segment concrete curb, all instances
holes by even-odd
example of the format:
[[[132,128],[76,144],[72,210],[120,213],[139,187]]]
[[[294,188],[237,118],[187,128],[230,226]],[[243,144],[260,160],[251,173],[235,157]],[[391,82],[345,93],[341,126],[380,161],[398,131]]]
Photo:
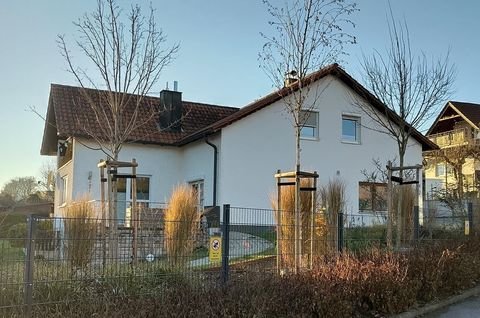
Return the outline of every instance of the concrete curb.
[[[398,315],[391,317],[396,318],[412,318],[421,316],[426,314],[443,308],[459,302],[471,297],[478,295],[480,295],[480,285],[471,289],[464,291],[462,294],[453,296],[449,298],[433,303],[426,304],[426,305],[420,308],[408,311]]]

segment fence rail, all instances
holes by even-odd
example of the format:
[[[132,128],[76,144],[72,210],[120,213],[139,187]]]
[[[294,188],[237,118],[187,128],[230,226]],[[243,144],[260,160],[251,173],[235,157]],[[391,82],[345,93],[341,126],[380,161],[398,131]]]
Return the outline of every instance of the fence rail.
[[[316,258],[332,253],[345,252],[357,252],[372,248],[387,248],[387,226],[388,218],[386,214],[342,213],[331,215],[326,211],[302,216],[299,250],[295,249],[294,212],[236,207],[225,205],[220,218],[220,211],[210,219],[199,218],[193,232],[184,240],[175,235],[182,227],[182,222],[166,222],[164,216],[165,205],[161,208],[143,207],[157,210],[148,218],[132,218],[129,224],[119,219],[99,218],[97,213],[85,218],[54,218],[31,215],[25,222],[13,225],[0,235],[0,316],[35,316],[36,308],[78,301],[82,297],[88,297],[87,291],[108,290],[118,295],[131,294],[153,294],[161,296],[162,290],[172,284],[185,283],[201,288],[213,284],[219,284],[251,270],[257,271],[282,272],[288,271],[298,253],[303,269],[313,266]],[[465,213],[461,215],[437,215],[427,209],[412,211],[405,216],[400,245],[402,249],[422,243],[443,240],[462,240],[476,233],[475,215],[479,213],[480,207],[469,204]],[[397,236],[396,224],[393,224],[393,241]],[[282,222],[276,221],[279,214]]]

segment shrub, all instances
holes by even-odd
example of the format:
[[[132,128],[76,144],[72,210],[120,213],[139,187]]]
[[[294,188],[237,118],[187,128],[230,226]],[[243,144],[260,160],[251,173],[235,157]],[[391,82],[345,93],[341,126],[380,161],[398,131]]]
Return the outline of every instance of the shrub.
[[[326,235],[327,227],[324,213],[319,213],[317,208],[313,209],[316,210],[312,234],[312,195],[318,195],[315,193],[302,191],[300,194],[301,233],[302,241],[301,245],[302,257],[306,262],[313,255],[313,257],[324,254],[326,250]],[[280,223],[280,243],[282,263],[286,269],[290,269],[294,268],[295,260],[295,186],[283,186],[281,192],[280,205],[281,203],[280,220],[276,221]],[[301,187],[312,187],[312,182],[306,179],[301,179]],[[273,197],[271,201],[273,209],[278,210],[277,205],[277,198]],[[279,216],[275,215],[276,219]]]
[[[94,218],[94,212],[92,203],[86,199],[82,199],[71,204],[67,207],[65,217],[65,246],[66,256],[73,268],[83,268],[89,265],[92,260],[95,242],[97,222]]]
[[[165,212],[165,244],[168,260],[171,266],[177,267],[181,267],[185,265],[192,253],[195,243],[195,236],[199,228],[199,221],[200,215],[197,210],[197,201],[195,193],[193,189],[187,185],[180,185],[175,188],[170,199],[167,210]]]
[[[330,242],[330,248],[334,250],[338,250],[338,232],[337,230],[340,225],[338,223],[338,214],[344,212],[345,202],[345,185],[343,181],[339,179],[328,180],[330,181],[326,185],[322,186],[320,190],[320,194],[322,206],[326,209],[326,217],[328,230],[328,242]]]
[[[140,277],[129,271],[120,278],[71,282],[68,288],[58,285],[46,286],[38,291],[46,295],[68,295],[67,302],[59,301],[50,306],[34,306],[38,317],[183,317],[384,317],[405,311],[414,305],[450,295],[477,284],[480,277],[480,267],[474,265],[480,263],[480,241],[476,239],[460,243],[444,242],[421,247],[404,254],[375,249],[357,254],[332,254],[317,258],[313,270],[296,275],[288,274],[282,277],[264,272],[232,272],[230,282],[225,286],[210,284],[205,280],[196,282],[183,276],[179,276],[177,271],[158,269]]]

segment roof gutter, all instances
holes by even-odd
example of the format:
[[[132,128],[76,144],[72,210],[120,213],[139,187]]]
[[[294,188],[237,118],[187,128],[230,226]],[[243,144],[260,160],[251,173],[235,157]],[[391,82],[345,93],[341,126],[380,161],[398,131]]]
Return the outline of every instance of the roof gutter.
[[[213,172],[213,200],[212,204],[213,206],[217,206],[217,182],[218,162],[218,149],[216,145],[212,143],[208,140],[208,137],[205,137],[205,140],[206,144],[207,144],[213,148],[214,152]]]

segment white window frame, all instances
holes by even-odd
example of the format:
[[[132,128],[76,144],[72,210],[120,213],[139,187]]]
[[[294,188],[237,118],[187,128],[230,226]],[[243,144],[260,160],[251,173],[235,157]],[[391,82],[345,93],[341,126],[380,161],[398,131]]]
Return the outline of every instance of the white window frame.
[[[205,205],[205,183],[204,179],[195,179],[197,180],[189,181],[188,184],[195,190],[196,190],[197,200],[197,204],[199,207],[202,211]]]
[[[441,177],[445,176],[447,172],[447,168],[445,163],[443,162],[441,163],[437,163],[435,166],[435,176],[437,177]],[[441,169],[441,173],[440,171]]]
[[[125,208],[124,221],[123,225],[127,227],[131,227],[131,221],[132,215],[131,217],[132,194],[132,178],[125,178],[125,192],[124,208]],[[136,175],[136,179],[142,178],[146,178],[149,180],[148,185],[149,192],[148,199],[138,199],[138,196],[136,201],[138,206],[139,203],[143,203],[145,207],[149,207],[151,200],[151,175]],[[124,204],[121,203],[117,203],[117,207]],[[118,189],[117,194],[118,196]],[[116,179],[119,180],[121,179]]]
[[[319,136],[319,113],[316,109],[312,109],[310,110],[302,110],[299,112],[309,113],[307,120],[305,123],[300,122],[301,127],[300,128],[300,139],[309,140],[318,140]],[[302,135],[302,130],[304,127],[313,128],[313,136],[307,135]],[[313,114],[314,118],[315,125],[310,124],[312,123],[307,123],[307,122]],[[299,120],[300,121],[300,117]]]
[[[68,198],[68,175],[65,175],[61,177],[60,196],[60,206],[64,206],[67,204]]]
[[[360,130],[361,124],[361,117],[357,115],[351,114],[342,114],[341,129],[341,139],[342,143],[355,144],[360,144],[361,142],[361,128]],[[345,138],[344,135],[343,126],[344,120],[347,121],[352,121],[356,123],[355,128],[355,140],[350,140]]]
[[[132,199],[132,179],[130,178],[125,178],[126,185],[125,186],[126,196],[125,201],[131,203]],[[137,203],[140,202],[144,202],[148,203],[152,201],[150,196],[151,192],[151,176],[149,175],[137,175],[136,177],[137,181],[140,178],[147,178],[149,181],[149,192],[148,199],[139,199],[137,196]]]

